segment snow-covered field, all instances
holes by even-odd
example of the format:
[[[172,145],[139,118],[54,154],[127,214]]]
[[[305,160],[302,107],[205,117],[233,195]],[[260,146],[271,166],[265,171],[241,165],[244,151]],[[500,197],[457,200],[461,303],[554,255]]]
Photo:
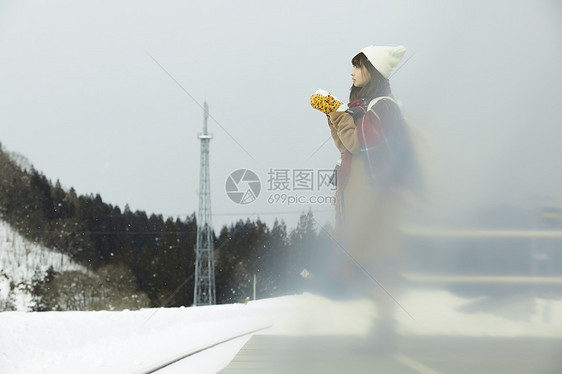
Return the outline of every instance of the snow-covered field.
[[[337,302],[315,295],[306,294],[294,296],[254,301],[246,305],[242,304],[187,308],[147,309],[136,311],[106,312],[45,312],[41,313],[9,312],[0,313],[0,373],[26,374],[41,373],[138,373],[173,358],[221,340],[255,329],[272,326],[267,330],[258,333],[281,334],[347,334],[360,335],[368,328],[372,317],[376,315],[376,307],[368,301]],[[444,291],[420,291],[407,294],[401,299],[402,305],[415,317],[414,321],[404,313],[397,315],[400,335],[534,336],[562,337],[562,300],[533,299],[534,310],[526,320],[514,320],[486,313],[463,314],[458,309],[471,300],[461,298]],[[161,373],[215,373],[224,368],[250,337],[246,336],[217,347],[162,370]],[[550,317],[545,320],[545,309]]]

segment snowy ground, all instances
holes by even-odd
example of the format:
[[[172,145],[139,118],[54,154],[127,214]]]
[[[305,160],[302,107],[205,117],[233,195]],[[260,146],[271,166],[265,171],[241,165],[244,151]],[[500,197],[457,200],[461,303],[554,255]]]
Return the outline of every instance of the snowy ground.
[[[273,327],[259,333],[284,334],[364,334],[377,310],[374,305],[365,300],[350,302],[335,302],[316,295],[307,294],[295,296],[263,300],[242,304],[190,308],[148,309],[137,311],[107,312],[45,312],[41,313],[9,312],[0,313],[0,373],[139,373],[160,363],[222,339],[232,337],[247,331],[268,326]],[[414,321],[403,312],[397,316],[401,334],[429,335],[522,336],[562,337],[562,300],[532,299],[533,309],[527,319],[519,320],[487,313],[464,313],[458,310],[473,300],[461,298],[444,291],[425,291],[409,292],[401,299],[402,305],[415,317]],[[162,369],[161,373],[215,373],[225,367],[247,340],[247,336],[216,347],[173,366]]]

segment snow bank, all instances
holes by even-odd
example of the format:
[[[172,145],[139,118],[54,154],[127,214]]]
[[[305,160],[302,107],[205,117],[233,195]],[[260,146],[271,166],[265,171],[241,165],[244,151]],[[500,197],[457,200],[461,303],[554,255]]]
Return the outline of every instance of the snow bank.
[[[0,313],[2,332],[0,339],[0,372],[17,374],[50,373],[135,373],[191,351],[254,329],[271,326],[268,330],[259,333],[299,335],[342,334],[361,335],[367,329],[376,313],[376,306],[367,300],[348,302],[333,301],[316,295],[302,295],[255,301],[246,305],[240,304],[187,308],[144,309],[139,311],[105,312],[48,312],[38,313],[8,312]],[[402,305],[415,317],[414,321],[404,313],[397,314],[400,333],[404,335],[505,336],[527,336],[562,337],[562,300],[533,299],[534,311],[527,320],[517,321],[486,313],[464,313],[460,311],[463,306],[474,301],[456,296],[446,291],[418,291],[406,294],[401,300]],[[190,358],[179,365],[166,368],[164,372],[216,373],[225,367],[250,337],[243,337]],[[547,308],[551,317],[544,318]]]
[[[158,363],[225,338],[229,338],[251,330],[269,326],[274,320],[273,309],[259,304],[249,304],[186,308],[146,309],[138,311],[104,312],[41,312],[37,313],[5,312],[0,314],[0,324],[3,330],[0,342],[0,373],[133,373],[153,366]],[[225,367],[231,357],[224,362],[215,359],[213,365],[221,364]]]

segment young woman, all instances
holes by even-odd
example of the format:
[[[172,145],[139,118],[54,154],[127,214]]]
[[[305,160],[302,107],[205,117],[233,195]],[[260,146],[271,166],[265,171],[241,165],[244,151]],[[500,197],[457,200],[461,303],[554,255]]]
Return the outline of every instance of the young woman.
[[[342,161],[337,181],[336,229],[338,244],[345,249],[351,264],[366,271],[356,271],[357,284],[369,285],[365,291],[376,301],[379,315],[374,333],[381,343],[370,347],[378,350],[391,348],[394,331],[393,315],[397,305],[392,295],[399,289],[401,251],[398,222],[399,198],[402,190],[412,188],[416,182],[415,160],[407,126],[393,97],[389,83],[389,77],[405,53],[405,48],[401,46],[395,47],[368,46],[353,58],[351,76],[353,83],[350,93],[350,103],[342,106],[336,111],[327,114],[331,132],[335,145],[342,154]]]

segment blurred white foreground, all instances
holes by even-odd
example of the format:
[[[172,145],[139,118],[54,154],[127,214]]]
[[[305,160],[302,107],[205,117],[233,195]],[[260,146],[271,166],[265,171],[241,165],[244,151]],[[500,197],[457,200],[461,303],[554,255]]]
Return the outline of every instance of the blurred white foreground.
[[[377,311],[373,304],[365,300],[350,302],[334,301],[315,295],[306,294],[294,296],[255,301],[246,305],[240,304],[190,308],[148,309],[137,311],[107,312],[5,312],[0,314],[1,335],[0,340],[0,373],[134,373],[220,340],[272,324],[271,329],[261,332],[271,334],[341,334],[362,335],[369,326]],[[397,315],[400,335],[492,336],[497,337],[523,336],[562,337],[562,300],[532,299],[534,311],[526,319],[516,320],[485,313],[464,313],[459,310],[475,300],[458,297],[448,292],[435,290],[431,291],[412,291],[401,298],[401,304],[415,317],[414,321],[404,313]],[[214,373],[225,367],[250,337],[246,336],[217,347],[162,370],[163,373],[185,372]],[[548,308],[549,321],[545,321],[544,316]]]

